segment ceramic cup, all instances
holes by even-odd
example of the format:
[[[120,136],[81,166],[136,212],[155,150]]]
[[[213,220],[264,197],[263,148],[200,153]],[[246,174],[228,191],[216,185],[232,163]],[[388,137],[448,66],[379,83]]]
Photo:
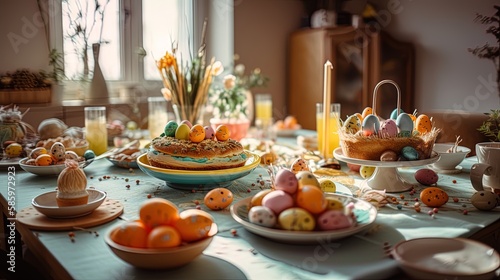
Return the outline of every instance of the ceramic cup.
[[[475,146],[478,163],[474,164],[471,169],[470,177],[472,185],[476,190],[481,191],[485,188],[491,188],[495,193],[500,193],[500,143],[494,142],[482,142],[484,143],[479,143]]]

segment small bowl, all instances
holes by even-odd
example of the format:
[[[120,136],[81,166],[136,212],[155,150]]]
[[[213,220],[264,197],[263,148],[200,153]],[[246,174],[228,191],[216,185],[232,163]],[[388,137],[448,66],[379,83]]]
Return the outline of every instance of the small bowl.
[[[27,157],[22,159],[19,162],[20,167],[24,170],[33,174],[40,176],[52,176],[59,175],[66,166],[64,165],[66,164],[60,164],[45,166],[37,166],[25,164],[28,159]],[[89,161],[85,161],[79,162],[80,168],[84,168],[93,162],[90,159]]]
[[[136,267],[146,269],[169,269],[185,265],[192,261],[201,254],[208,247],[218,230],[217,225],[213,223],[208,237],[201,240],[176,247],[160,249],[140,248],[135,248],[121,245],[114,242],[110,237],[112,230],[105,235],[105,241],[115,255],[124,261]]]
[[[89,149],[89,144],[87,143],[85,144],[80,146],[68,147],[67,146],[66,151],[73,151],[79,156],[83,156],[85,152]]]
[[[57,204],[56,197],[57,191],[52,191],[41,194],[32,199],[32,204],[35,209],[39,212],[49,217],[54,218],[72,218],[81,217],[90,214],[102,204],[107,196],[105,192],[93,189],[88,189],[89,196],[87,204],[83,205],[63,207],[59,207]]]
[[[473,240],[462,238],[419,238],[397,243],[392,250],[392,254],[395,259],[408,276],[415,279],[444,279],[465,280],[496,279],[495,275],[500,272],[500,256],[494,249],[482,243]]]
[[[432,168],[433,167],[440,170],[454,170],[465,158],[471,151],[469,148],[462,146],[457,146],[457,152],[451,153],[447,152],[450,148],[454,146],[454,144],[436,143],[433,149],[440,156],[439,160],[432,164]]]

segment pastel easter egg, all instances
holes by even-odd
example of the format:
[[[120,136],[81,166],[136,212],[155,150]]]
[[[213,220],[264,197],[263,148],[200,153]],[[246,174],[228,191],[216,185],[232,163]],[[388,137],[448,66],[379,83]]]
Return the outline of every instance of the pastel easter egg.
[[[278,158],[277,154],[273,151],[268,151],[270,152],[265,152],[265,153],[261,155],[261,163],[266,165],[270,165],[275,163],[276,162]]]
[[[35,160],[35,165],[38,166],[48,166],[54,163],[54,158],[49,154],[40,154]]]
[[[359,172],[361,177],[366,179],[372,176],[375,170],[375,167],[371,166],[362,165]]]
[[[353,221],[351,217],[347,216],[343,211],[335,210],[328,210],[318,216],[317,223],[318,227],[322,230],[335,230],[347,228],[351,227],[353,225]]]
[[[180,125],[185,124],[190,128],[193,126],[191,122],[188,120],[183,120],[178,124]]]
[[[55,142],[51,147],[50,149],[50,153],[56,160],[57,161],[64,161],[65,159],[65,152],[66,152],[65,148],[63,144],[59,142]]]
[[[204,126],[205,134],[205,139],[213,139],[211,140],[215,139],[215,130],[210,126]]]
[[[216,136],[217,140],[221,141],[225,141],[229,139],[230,137],[230,132],[229,128],[225,125],[219,125],[216,129]]]
[[[421,191],[420,196],[420,198],[421,202],[430,207],[439,207],[443,205],[448,201],[449,197],[447,193],[443,190],[437,187],[428,187]]]
[[[371,107],[368,107],[364,108],[364,109],[361,114],[364,121],[364,117],[365,118],[369,115],[373,114],[373,109]]]
[[[292,207],[294,208],[287,209],[280,214],[278,218],[279,223],[282,228],[287,230],[298,231],[311,231],[315,229],[316,223],[314,217],[310,213],[303,209],[296,207]]]
[[[255,194],[251,199],[249,207],[261,206],[263,198],[268,194],[274,190],[271,189],[264,189],[266,190],[262,190]]]
[[[500,205],[500,197],[494,193],[490,191],[479,191],[473,194],[471,198],[471,202],[473,206],[480,210],[486,211],[494,209],[495,207]]]
[[[198,143],[204,140],[205,138],[205,130],[203,126],[199,124],[195,124],[197,125],[192,126],[190,130],[189,136],[189,140],[193,142]]]
[[[334,197],[328,196],[330,197],[326,197],[327,205],[326,210],[343,210],[344,208],[343,202],[338,199]]]
[[[23,149],[22,145],[18,143],[11,143],[6,147],[4,151],[7,156],[7,157],[12,158],[21,156]]]
[[[312,185],[317,187],[320,188],[320,184],[318,180],[314,174],[310,171],[301,171],[296,174],[295,174],[298,181],[299,188],[300,187],[306,185]]]
[[[29,158],[33,159],[37,159],[35,158],[37,157],[41,154],[46,154],[49,152],[45,149],[47,148],[42,147],[38,147],[34,149],[30,152],[29,157]]]
[[[364,117],[362,125],[362,130],[364,135],[367,136],[374,135],[378,134],[378,133],[380,126],[380,122],[377,116],[371,114]]]
[[[290,170],[295,174],[301,171],[310,171],[309,167],[306,161],[302,158],[297,158],[292,164]]]
[[[174,223],[174,227],[177,229],[181,236],[182,241],[187,242],[192,242],[203,239],[207,237],[211,229],[214,219],[210,214],[202,210],[198,209],[188,209],[180,212],[179,217]]]
[[[189,140],[190,128],[187,124],[183,123],[185,124],[180,124],[177,128],[175,134],[175,138],[181,140]]]
[[[398,160],[398,156],[397,153],[391,150],[387,150],[382,153],[380,157],[380,161],[396,161]]]
[[[361,113],[356,113],[353,115],[356,115],[362,124],[363,118],[363,117]]]
[[[262,206],[268,207],[270,209],[277,215],[278,215],[283,211],[293,206],[295,204],[291,195],[281,190],[275,190],[265,195],[262,200]]]
[[[422,168],[415,172],[414,176],[417,181],[418,182],[423,185],[431,185],[436,184],[439,178],[436,172],[431,169],[426,168]]]
[[[294,173],[291,171],[287,169],[280,169],[276,174],[274,183],[276,191],[277,190],[282,190],[290,194],[294,194],[297,190],[298,186],[298,181]]]
[[[398,133],[398,128],[395,121],[392,119],[386,119],[388,120],[384,120],[380,125],[380,128],[379,135],[385,138],[387,138],[396,137]]]
[[[430,119],[427,115],[423,114],[422,114],[418,116],[416,120],[416,130],[423,134],[424,133],[430,132],[432,129],[432,124]]]
[[[404,146],[401,151],[401,155],[406,159],[411,161],[412,160],[417,160],[419,157],[418,151],[414,148],[410,146]]]
[[[325,195],[321,189],[315,186],[311,185],[305,185],[298,188],[295,200],[296,201],[296,205],[304,209],[313,214],[318,214],[322,212],[326,209],[327,205]]]
[[[66,151],[65,154],[65,159],[78,160],[79,158],[78,154],[76,152],[72,151]]]
[[[390,119],[396,120],[398,116],[402,113],[404,113],[404,112],[401,108],[398,113],[398,109],[396,108],[391,112]]]
[[[229,189],[223,188],[215,188],[210,191],[205,195],[204,200],[204,204],[209,208],[212,210],[220,210],[224,209],[230,205],[233,201],[234,197],[232,193]]]
[[[403,113],[401,113],[397,118],[396,120],[396,124],[399,129],[400,136],[406,137],[410,137],[412,132],[414,128],[414,123],[412,119],[409,114]]]
[[[319,181],[321,190],[324,192],[328,192],[335,193],[336,191],[336,186],[335,182],[328,178],[320,178]]]
[[[350,115],[346,120],[343,125],[344,129],[348,132],[352,134],[354,134],[361,130],[361,119],[356,115]]]
[[[172,120],[171,119],[165,126],[164,130],[165,136],[170,137],[175,137],[175,133],[178,127],[178,123]]]
[[[92,159],[96,157],[95,152],[92,150],[86,150],[83,155],[84,159],[87,160],[87,161]]]
[[[275,227],[275,226],[277,222],[277,218],[273,211],[270,209],[264,206],[255,206],[250,209],[248,213],[248,218],[251,223],[270,228]]]

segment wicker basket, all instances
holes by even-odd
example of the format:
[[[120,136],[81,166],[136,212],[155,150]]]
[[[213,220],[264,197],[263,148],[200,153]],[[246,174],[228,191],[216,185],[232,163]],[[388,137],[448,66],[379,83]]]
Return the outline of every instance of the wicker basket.
[[[52,93],[51,88],[33,88],[35,89],[15,90],[0,90],[0,104],[4,105],[9,104],[31,104],[46,103],[50,103],[52,98]]]
[[[412,135],[408,137],[399,136],[387,138],[381,137],[377,135],[365,136],[361,133],[352,134],[343,129],[339,130],[340,141],[343,153],[346,156],[352,158],[378,161],[383,153],[387,151],[393,151],[399,154],[404,146],[412,146],[419,154],[419,159],[428,159],[432,154],[434,143],[439,133],[440,129],[434,128],[431,131],[424,134]],[[386,83],[392,84],[396,87],[398,96],[397,101],[398,116],[401,111],[400,108],[400,88],[394,81],[388,80],[383,80],[376,85],[373,95],[373,114],[377,116],[376,111],[377,107],[376,100],[377,91],[380,86]],[[383,121],[379,116],[379,121]]]

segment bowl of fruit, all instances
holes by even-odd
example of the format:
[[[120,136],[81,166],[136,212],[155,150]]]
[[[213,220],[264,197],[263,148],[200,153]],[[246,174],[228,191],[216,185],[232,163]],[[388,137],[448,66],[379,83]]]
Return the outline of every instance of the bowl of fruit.
[[[300,125],[295,117],[290,115],[285,118],[286,119],[276,121],[274,125],[275,128],[278,136],[283,137],[289,137],[294,136],[297,131],[301,129],[301,125]]]
[[[116,256],[133,266],[144,269],[169,269],[185,265],[196,259],[208,247],[218,230],[212,216],[203,210],[195,209],[190,209],[179,212],[175,205],[168,200],[161,198],[153,198],[148,200],[140,207],[138,220],[127,221],[115,227],[106,234],[105,242]]]

